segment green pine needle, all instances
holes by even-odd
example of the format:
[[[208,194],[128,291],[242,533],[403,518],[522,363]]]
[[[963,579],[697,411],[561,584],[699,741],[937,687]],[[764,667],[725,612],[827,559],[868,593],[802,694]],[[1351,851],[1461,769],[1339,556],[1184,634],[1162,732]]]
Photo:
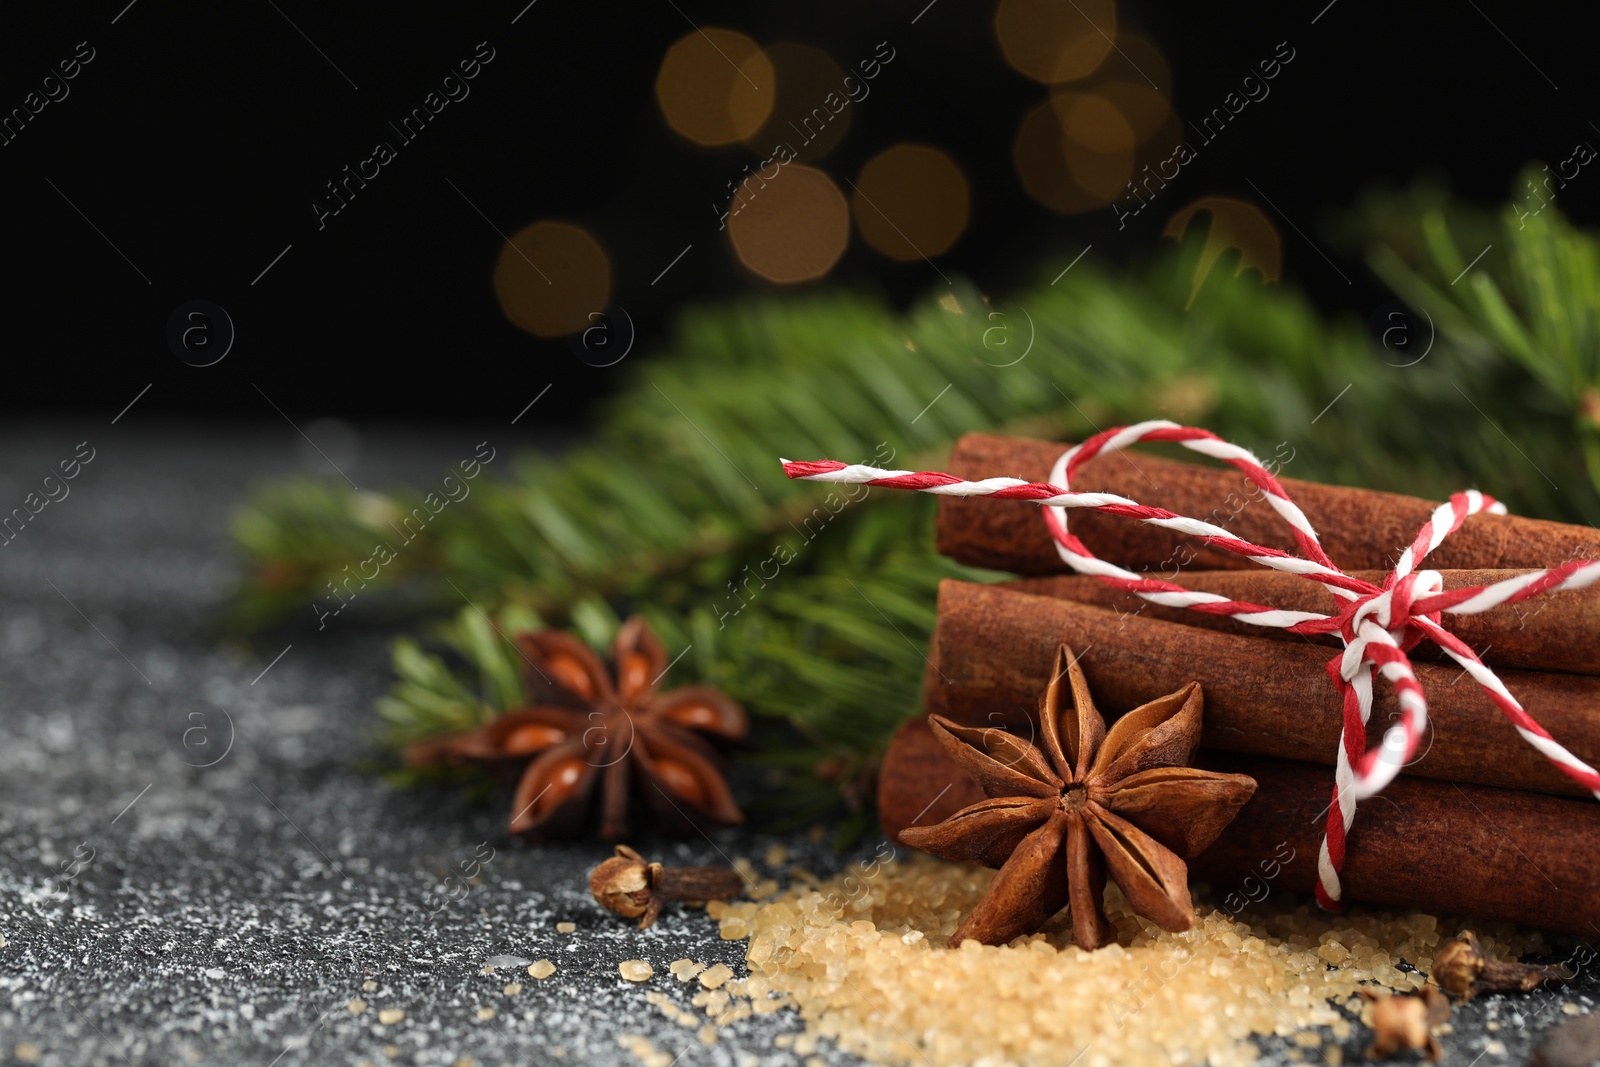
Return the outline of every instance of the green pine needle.
[[[1522,225],[1498,226],[1427,191],[1412,194],[1409,217],[1391,200],[1370,208],[1365,223],[1383,239],[1369,253],[1373,269],[1413,307],[1430,309],[1440,335],[1425,361],[1393,367],[1357,322],[1328,322],[1294,289],[1213,269],[1186,312],[1203,232],[1167,248],[1139,275],[1119,276],[1085,260],[1066,275],[1000,302],[958,282],[900,316],[858,294],[767,297],[686,312],[665,350],[630,362],[591,439],[559,458],[529,457],[478,480],[469,499],[451,505],[374,580],[371,600],[395,610],[453,611],[431,653],[407,638],[394,644],[395,687],[378,705],[391,745],[478,724],[525,699],[520,656],[507,635],[546,624],[568,626],[602,649],[626,614],[646,614],[677,661],[667,684],[705,680],[799,737],[762,757],[777,770],[814,773],[860,805],[893,728],[916,711],[940,578],[993,579],[940,558],[932,551],[933,500],[878,491],[852,501],[839,487],[786,481],[777,458],[831,458],[922,470],[942,464],[957,437],[972,430],[1077,439],[1109,426],[1159,416],[1202,425],[1283,463],[1288,477],[1358,484],[1439,498],[1481,480],[1516,512],[1572,521],[1600,522],[1597,244],[1549,209]],[[419,493],[353,493],[325,481],[300,480],[264,489],[239,516],[234,527],[250,573],[235,606],[235,624],[255,628],[328,596]],[[795,782],[779,793],[792,811],[811,811],[824,792]],[[1495,247],[1455,286],[1482,239]]]

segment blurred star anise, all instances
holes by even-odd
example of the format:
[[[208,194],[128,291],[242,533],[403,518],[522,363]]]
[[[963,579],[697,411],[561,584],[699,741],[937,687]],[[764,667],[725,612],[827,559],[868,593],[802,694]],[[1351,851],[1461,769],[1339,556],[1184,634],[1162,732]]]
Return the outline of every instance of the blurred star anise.
[[[516,635],[535,700],[530,706],[510,711],[480,728],[437,741],[424,742],[407,752],[410,763],[468,762],[511,773],[523,766],[513,800],[510,831],[531,837],[574,837],[593,831],[601,839],[613,840],[629,833],[631,819],[642,810],[661,831],[680,834],[744,821],[724,780],[720,753],[710,742],[738,743],[748,736],[748,720],[741,706],[713,688],[695,685],[658,693],[657,684],[668,665],[664,648],[643,619],[635,615],[620,628],[613,645],[614,677],[585,643],[561,631],[544,630]]]
[[[1174,933],[1192,927],[1195,918],[1182,856],[1194,856],[1211,844],[1256,789],[1250,777],[1197,770],[1187,766],[1200,737],[1202,698],[1198,682],[1128,712],[1108,731],[1069,648],[1062,646],[1038,717],[1042,747],[1003,730],[962,727],[936,714],[929,719],[933,734],[991,798],[962,809],[937,826],[904,829],[899,836],[907,844],[948,859],[976,862],[1000,870],[983,898],[950,939],[953,946],[968,938],[994,946],[1038,929],[1070,901],[1074,941],[1083,949],[1098,949],[1114,940],[1102,900],[1107,873],[1119,885],[1135,912]],[[1071,704],[1063,708],[1063,688],[1070,688]]]

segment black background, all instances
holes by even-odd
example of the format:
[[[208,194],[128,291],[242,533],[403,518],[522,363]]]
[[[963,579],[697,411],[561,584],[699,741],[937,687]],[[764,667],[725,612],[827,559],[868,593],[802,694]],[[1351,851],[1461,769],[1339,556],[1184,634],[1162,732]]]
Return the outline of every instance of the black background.
[[[1164,203],[1119,232],[1110,211],[1061,218],[1025,196],[1011,166],[1010,145],[1020,117],[1045,91],[1004,65],[990,25],[992,6],[963,0],[738,4],[685,0],[538,0],[511,24],[526,2],[420,7],[248,0],[225,4],[98,0],[5,17],[0,111],[8,112],[84,40],[97,56],[0,154],[5,226],[5,383],[0,406],[11,415],[119,410],[149,382],[139,417],[276,418],[263,393],[295,419],[454,420],[509,417],[552,382],[540,421],[572,425],[668,332],[676,308],[760,288],[732,264],[710,205],[756,156],[743,147],[699,150],[667,130],[651,90],[663,52],[694,25],[738,28],[764,45],[787,39],[822,46],[846,69],[886,40],[895,49],[841,145],[819,164],[840,182],[889,144],[913,139],[945,147],[969,174],[974,210],[965,236],[938,264],[1001,294],[1094,242],[1096,256],[1125,263],[1149,255],[1169,214],[1200,195],[1270,196],[1284,242],[1286,275],[1325,308],[1362,317],[1389,297],[1329,235],[1327,209],[1349,204],[1369,185],[1438,171],[1468,197],[1499,203],[1526,160],[1560,161],[1578,140],[1600,138],[1592,38],[1577,10],[1486,0],[1404,6],[1357,0],[1287,4],[1121,4],[1120,18],[1159,43],[1174,70],[1174,106],[1185,117],[1209,110],[1283,40],[1297,52],[1265,101],[1251,107],[1179,177]],[[628,310],[639,335],[628,364],[604,370],[582,364],[564,342],[533,339],[502,317],[489,280],[502,237],[540,218],[570,219],[593,231],[611,252],[614,299]],[[496,51],[462,102],[452,104],[320,232],[310,203],[483,40]],[[212,300],[230,312],[238,337],[227,359],[207,369],[184,365],[165,343],[168,316],[189,299]],[[943,283],[926,262],[892,263],[857,240],[823,285],[864,286],[903,303]],[[1595,220],[1600,179],[1583,175],[1562,192],[1561,208],[1582,223]],[[1294,229],[1299,228],[1339,262],[1349,284]],[[656,286],[650,282],[689,243],[694,246]]]

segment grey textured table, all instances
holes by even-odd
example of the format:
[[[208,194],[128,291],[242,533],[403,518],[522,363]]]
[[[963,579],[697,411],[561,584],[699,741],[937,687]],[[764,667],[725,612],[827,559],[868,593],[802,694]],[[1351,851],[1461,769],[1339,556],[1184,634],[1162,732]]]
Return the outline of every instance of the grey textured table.
[[[661,974],[674,958],[726,962],[742,975],[743,942],[722,942],[704,913],[675,909],[643,933],[596,910],[585,890],[585,874],[607,851],[590,843],[537,849],[504,838],[502,809],[472,805],[450,791],[398,792],[355,766],[370,755],[371,700],[389,686],[385,635],[349,619],[301,629],[249,648],[216,642],[207,633],[238,575],[227,534],[229,514],[251,484],[322,464],[286,426],[255,430],[210,425],[139,432],[102,423],[82,427],[44,422],[0,433],[0,507],[12,508],[86,437],[96,453],[64,499],[45,507],[0,553],[0,1064],[158,1064],[553,1063],[636,1064],[615,1037],[640,1032],[685,1065],[799,1064],[772,1039],[801,1027],[792,1011],[733,1023],[710,1048],[644,1001],[651,988],[687,1008],[690,990]],[[1459,1012],[1447,1043],[1452,1063],[1474,1063],[1492,1039],[1507,1051],[1482,1055],[1483,1064],[1525,1062],[1532,1038],[1564,1017],[1551,1000],[1535,1006],[1490,997]],[[372,434],[339,464],[364,487],[423,480],[469,453],[477,438],[444,432]],[[809,869],[826,873],[850,860],[799,837],[726,836],[646,847],[677,863],[759,854],[779,840]],[[487,842],[496,851],[470,894],[431,913],[442,879]],[[556,961],[557,976],[533,982],[520,964],[480,973],[494,957]],[[616,964],[632,957],[650,961],[662,977],[642,987],[620,981]],[[1591,975],[1567,999],[1592,1010],[1598,986]],[[1288,1062],[1286,1043],[1265,1041],[1266,1062]],[[1352,1061],[1368,1040],[1358,1027],[1345,1052]],[[386,1009],[404,1010],[402,1022],[380,1023]],[[857,1062],[825,1046],[829,1062]]]

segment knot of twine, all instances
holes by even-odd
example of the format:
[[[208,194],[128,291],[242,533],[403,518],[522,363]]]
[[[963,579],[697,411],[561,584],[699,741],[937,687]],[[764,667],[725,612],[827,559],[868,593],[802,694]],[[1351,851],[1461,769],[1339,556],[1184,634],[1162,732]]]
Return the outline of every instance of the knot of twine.
[[[906,489],[942,495],[1024,500],[1039,504],[1060,557],[1074,570],[1159,605],[1184,608],[1303,635],[1338,634],[1345,647],[1326,667],[1343,701],[1343,728],[1335,764],[1335,781],[1319,858],[1317,899],[1324,908],[1337,909],[1342,891],[1339,876],[1358,802],[1381,792],[1414,758],[1428,728],[1427,699],[1406,654],[1422,640],[1433,641],[1484,689],[1525,740],[1600,800],[1600,773],[1556,742],[1526,711],[1475,651],[1442,626],[1442,614],[1472,614],[1553,592],[1583,588],[1600,580],[1600,561],[1577,560],[1484,586],[1444,591],[1440,573],[1415,568],[1472,514],[1506,514],[1505,506],[1475,490],[1457,493],[1434,511],[1380,587],[1342,572],[1327,556],[1311,523],[1269,470],[1251,452],[1203,429],[1154,420],[1102,432],[1063,452],[1045,484],[1004,477],[969,481],[939,472],[896,471],[834,461],[782,462],[789,478]],[[1215,525],[1108,493],[1073,492],[1069,484],[1078,467],[1096,456],[1118,451],[1138,441],[1171,441],[1239,469],[1290,528],[1299,554],[1252,544]],[[1195,538],[1207,545],[1323,585],[1344,603],[1336,614],[1284,610],[1199,591],[1130,571],[1095,556],[1067,527],[1069,508],[1083,508],[1123,516]],[[1366,748],[1375,674],[1383,677],[1394,690],[1401,716],[1375,749]]]

